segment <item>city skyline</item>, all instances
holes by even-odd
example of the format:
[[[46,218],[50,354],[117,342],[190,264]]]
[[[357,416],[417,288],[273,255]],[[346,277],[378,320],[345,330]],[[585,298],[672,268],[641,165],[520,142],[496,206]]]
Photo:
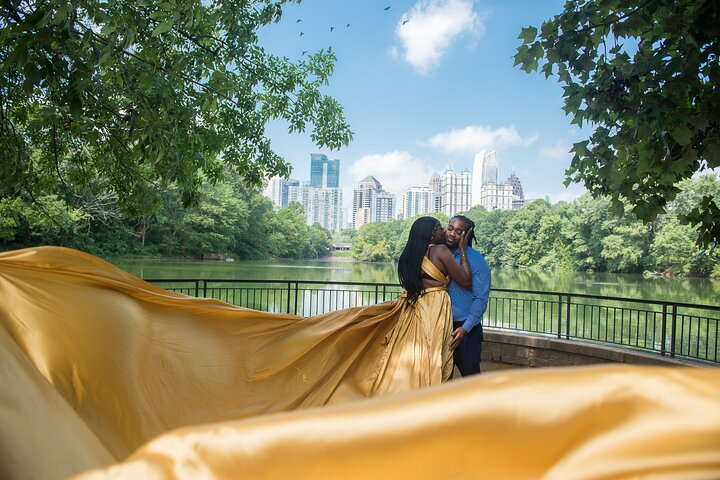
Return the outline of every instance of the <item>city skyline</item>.
[[[574,199],[586,190],[580,185],[564,186],[564,170],[570,166],[572,144],[585,138],[586,133],[569,121],[562,109],[562,89],[554,79],[535,73],[528,75],[513,65],[520,30],[527,25],[537,25],[563,10],[563,0],[502,2],[498,1],[448,0],[341,2],[315,0],[284,6],[281,22],[260,30],[260,42],[269,52],[302,61],[319,50],[331,48],[337,59],[335,71],[323,91],[339,100],[355,137],[348,147],[335,151],[313,145],[309,132],[289,134],[285,123],[274,122],[267,130],[273,149],[293,165],[292,178],[310,179],[308,153],[321,153],[340,161],[340,185],[345,191],[344,206],[350,214],[353,190],[359,181],[370,174],[399,199],[404,189],[413,184],[427,183],[429,177],[450,167],[457,171],[472,169],[475,156],[482,151],[496,150],[501,162],[499,177],[507,178],[513,169],[522,180],[527,198],[549,198],[553,202]]]
[[[533,199],[525,199],[521,181],[513,169],[511,174],[504,182],[500,182],[499,173],[500,162],[495,151],[479,153],[475,158],[472,172],[467,169],[457,172],[450,166],[440,174],[434,172],[426,182],[407,186],[399,196],[384,189],[381,182],[372,175],[368,175],[359,181],[353,190],[351,208],[347,209],[341,203],[345,196],[342,188],[338,187],[341,172],[339,159],[330,160],[325,154],[310,153],[310,180],[274,177],[269,180],[264,193],[279,208],[287,207],[290,202],[298,202],[304,207],[307,224],[319,223],[325,228],[336,231],[345,228],[358,229],[367,223],[384,222],[394,219],[404,219],[419,214],[443,213],[449,216],[467,211],[478,204],[488,210],[517,210]]]

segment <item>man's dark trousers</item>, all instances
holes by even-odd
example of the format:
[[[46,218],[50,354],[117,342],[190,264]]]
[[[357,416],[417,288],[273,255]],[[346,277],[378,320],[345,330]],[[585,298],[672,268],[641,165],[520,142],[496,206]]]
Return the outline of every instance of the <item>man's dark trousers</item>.
[[[454,362],[460,373],[463,377],[474,374],[480,374],[480,364],[483,336],[482,324],[478,324],[464,337],[460,344],[453,353]],[[462,327],[463,322],[454,322],[454,329]]]

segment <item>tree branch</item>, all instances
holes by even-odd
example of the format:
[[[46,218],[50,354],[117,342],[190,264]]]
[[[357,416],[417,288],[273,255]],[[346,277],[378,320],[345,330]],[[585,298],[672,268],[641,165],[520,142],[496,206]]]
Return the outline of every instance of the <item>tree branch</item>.
[[[632,11],[619,17],[612,21],[608,21],[596,25],[591,23],[590,26],[578,30],[574,30],[566,33],[581,33],[594,30],[600,27],[606,27],[625,19],[635,14],[646,7],[651,3],[658,0],[647,0],[642,4],[640,5]]]

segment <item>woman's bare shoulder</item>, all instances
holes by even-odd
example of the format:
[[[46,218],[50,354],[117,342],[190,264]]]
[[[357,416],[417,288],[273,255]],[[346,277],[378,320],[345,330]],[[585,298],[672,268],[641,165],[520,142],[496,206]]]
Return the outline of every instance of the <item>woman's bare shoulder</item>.
[[[429,253],[435,256],[446,255],[450,253],[450,251],[448,247],[444,244],[435,244],[430,246]]]

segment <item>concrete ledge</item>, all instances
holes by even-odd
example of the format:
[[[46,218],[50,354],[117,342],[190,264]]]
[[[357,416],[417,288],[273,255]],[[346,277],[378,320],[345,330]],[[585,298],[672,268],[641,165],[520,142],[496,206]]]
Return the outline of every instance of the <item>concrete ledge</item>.
[[[554,337],[537,334],[510,332],[498,329],[485,328],[481,362],[520,367],[552,367],[586,365],[602,363],[623,363],[645,365],[684,366],[702,366],[715,365],[705,362],[684,360],[628,348],[616,347],[604,344],[560,339]]]

